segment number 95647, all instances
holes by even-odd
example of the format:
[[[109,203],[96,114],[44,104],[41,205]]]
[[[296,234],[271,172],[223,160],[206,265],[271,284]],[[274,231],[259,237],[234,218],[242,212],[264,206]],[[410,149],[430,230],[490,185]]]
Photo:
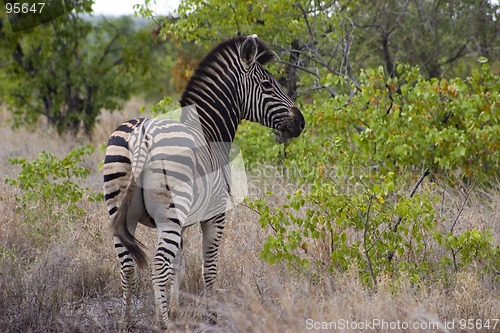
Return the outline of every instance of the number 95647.
[[[23,3],[19,3],[15,2],[17,3],[7,3],[6,2],[5,7],[7,14],[11,14],[12,13],[17,14],[38,13],[42,13],[45,3],[39,2],[41,3],[29,3],[27,2]]]

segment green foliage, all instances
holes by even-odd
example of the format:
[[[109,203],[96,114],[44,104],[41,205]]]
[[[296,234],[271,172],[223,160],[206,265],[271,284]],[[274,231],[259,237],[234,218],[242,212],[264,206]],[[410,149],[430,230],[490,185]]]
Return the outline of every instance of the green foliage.
[[[500,81],[485,64],[480,71],[475,71],[468,79],[425,79],[415,67],[398,66],[399,79],[387,79],[383,69],[367,69],[360,73],[360,91],[354,96],[344,95],[303,107],[307,125],[304,135],[286,145],[286,157],[275,144],[266,129],[242,125],[238,139],[249,169],[261,186],[266,175],[261,172],[268,164],[281,165],[276,171],[284,181],[296,183],[295,190],[275,188],[249,204],[260,213],[261,226],[272,228],[273,234],[266,241],[261,253],[262,258],[270,262],[284,261],[299,270],[318,271],[358,269],[361,280],[371,286],[386,277],[408,277],[413,283],[435,278],[442,272],[459,272],[477,268],[484,272],[494,272],[500,260],[499,249],[489,230],[463,230],[459,233],[447,224],[440,221],[434,205],[440,200],[434,188],[446,183],[473,183],[477,186],[488,186],[492,179],[500,178],[500,138],[494,133],[500,133]],[[277,178],[267,175],[267,182],[275,182]],[[278,201],[286,194],[285,202]]]
[[[426,77],[465,77],[485,61],[489,61],[497,72],[500,56],[497,46],[499,44],[498,15],[499,4],[491,1],[474,2],[466,1],[445,2],[434,0],[420,2],[385,0],[376,2],[363,0],[350,1],[300,1],[290,0],[229,2],[221,0],[180,0],[175,18],[153,18],[162,21],[162,35],[183,42],[194,43],[206,48],[223,39],[239,34],[256,34],[275,48],[286,67],[281,69],[279,74],[283,79],[291,96],[303,95],[311,98],[311,92],[321,91],[333,97],[360,88],[357,75],[361,69],[374,67],[383,64],[388,78],[397,76],[396,60],[419,67]],[[146,17],[153,17],[154,13],[146,8],[152,0],[147,0],[136,8],[140,14]]]
[[[180,111],[180,104],[176,102],[170,97],[164,97],[164,98],[149,107],[149,111],[153,117],[161,117],[162,115],[167,116],[167,117],[171,115],[173,120],[174,118],[175,120],[175,115],[171,114],[170,112]],[[146,111],[144,107],[141,111],[142,112]],[[177,116],[180,116],[180,112],[179,115]]]
[[[13,166],[20,166],[21,170],[16,178],[5,178],[6,183],[17,188],[18,192],[14,197],[18,208],[24,216],[24,222],[33,226],[35,234],[52,235],[51,230],[38,229],[37,223],[42,215],[54,222],[53,228],[57,228],[57,221],[71,221],[80,217],[84,216],[85,212],[79,207],[79,203],[85,199],[92,201],[103,200],[102,193],[90,193],[88,189],[83,187],[77,183],[77,179],[85,179],[90,173],[89,169],[78,164],[85,162],[85,156],[91,154],[94,150],[92,146],[88,145],[74,149],[63,158],[59,158],[49,152],[43,152],[34,160],[29,162],[24,158],[10,158],[9,163]]]
[[[0,262],[3,261],[12,260],[12,261],[16,259],[16,255],[15,251],[4,246],[0,246]]]
[[[444,233],[435,233],[434,236],[439,245],[449,251],[450,256],[446,256],[441,259],[442,269],[446,270],[451,265],[456,273],[472,264],[478,262],[487,273],[495,273],[495,267],[498,267],[500,263],[500,248],[493,245],[494,241],[493,236],[489,230],[481,230],[473,229],[471,230],[466,230],[457,235],[452,232]]]
[[[500,138],[495,134],[500,132],[499,92],[500,84],[498,77],[491,74],[487,64],[466,79],[436,79],[426,80],[419,73],[417,68],[399,65],[400,79],[386,79],[382,68],[363,70],[360,76],[361,91],[352,98],[343,96],[314,107],[315,118],[310,126],[314,129],[309,136],[316,141],[321,134],[322,128],[330,124],[334,124],[333,135],[342,135],[340,146],[332,151],[332,142],[323,142],[320,148],[324,156],[319,156],[313,161],[327,165],[335,165],[341,151],[348,152],[357,165],[371,166],[381,172],[413,170],[417,173],[429,166],[437,178],[451,173],[467,181],[474,180],[486,183],[500,176]],[[350,172],[347,167],[343,172]]]
[[[34,125],[41,116],[45,116],[49,124],[55,127],[59,133],[66,131],[76,132],[82,127],[87,135],[91,133],[102,108],[113,110],[121,107],[122,102],[135,93],[147,91],[159,81],[155,79],[159,73],[159,59],[153,51],[156,47],[151,41],[151,36],[148,28],[138,29],[130,18],[104,19],[91,21],[82,17],[80,12],[74,12],[29,30],[14,34],[8,31],[5,25],[0,33],[2,40],[0,54],[3,59],[0,63],[0,96],[3,102],[12,113],[14,125]],[[85,6],[78,8],[86,13],[91,11],[89,1],[84,1]]]

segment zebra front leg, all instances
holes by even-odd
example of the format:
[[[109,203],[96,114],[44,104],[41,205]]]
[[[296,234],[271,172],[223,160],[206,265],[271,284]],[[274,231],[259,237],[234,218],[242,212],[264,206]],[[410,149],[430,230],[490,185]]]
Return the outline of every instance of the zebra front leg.
[[[206,297],[211,297],[213,293],[213,288],[217,274],[217,266],[219,254],[219,247],[223,232],[225,220],[225,214],[223,213],[209,220],[205,221],[201,223],[202,235],[203,265],[204,292]],[[216,316],[215,312],[209,310],[207,321],[212,324],[215,324]]]
[[[133,290],[135,289],[136,283],[135,263],[134,260],[128,251],[121,242],[118,237],[114,237],[114,243],[120,266],[120,272],[122,292],[122,309],[120,323],[120,331],[127,332],[130,325],[130,310]]]
[[[164,329],[168,328],[169,320],[169,311],[170,295],[169,290],[172,284],[173,264],[179,251],[179,246],[181,239],[181,229],[178,223],[170,221],[162,225],[158,224],[158,240],[157,251],[153,261],[153,283],[155,298],[155,315],[157,323]]]

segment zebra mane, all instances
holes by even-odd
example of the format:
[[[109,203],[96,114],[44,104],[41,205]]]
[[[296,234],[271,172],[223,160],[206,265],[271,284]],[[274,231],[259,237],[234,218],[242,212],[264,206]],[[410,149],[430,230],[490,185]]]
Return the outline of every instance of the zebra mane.
[[[226,52],[233,53],[238,53],[239,48],[243,43],[247,36],[243,35],[239,35],[220,43],[206,55],[195,69],[185,88],[180,100],[181,105],[184,106],[186,99],[186,93],[192,89],[194,83],[207,75],[213,66],[218,60],[220,55]],[[276,54],[263,42],[255,36],[258,51],[256,59],[262,66],[273,61],[277,58]]]
[[[206,66],[212,63],[216,59],[217,55],[226,50],[236,52],[238,48],[238,46],[242,44],[248,36],[244,35],[239,35],[220,43],[211,51],[210,51],[200,63],[198,67],[201,69]],[[264,65],[275,60],[276,60],[276,54],[263,42],[257,38],[257,35],[252,35],[256,42],[257,42],[258,52],[256,60],[262,65]]]

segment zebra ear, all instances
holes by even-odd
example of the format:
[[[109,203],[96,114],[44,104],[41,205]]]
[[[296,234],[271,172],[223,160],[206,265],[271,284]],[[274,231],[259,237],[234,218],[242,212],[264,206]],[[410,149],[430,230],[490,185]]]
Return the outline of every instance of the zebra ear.
[[[249,66],[255,62],[256,60],[258,50],[257,43],[254,37],[250,36],[246,38],[241,47],[240,56],[244,64],[248,65]]]

